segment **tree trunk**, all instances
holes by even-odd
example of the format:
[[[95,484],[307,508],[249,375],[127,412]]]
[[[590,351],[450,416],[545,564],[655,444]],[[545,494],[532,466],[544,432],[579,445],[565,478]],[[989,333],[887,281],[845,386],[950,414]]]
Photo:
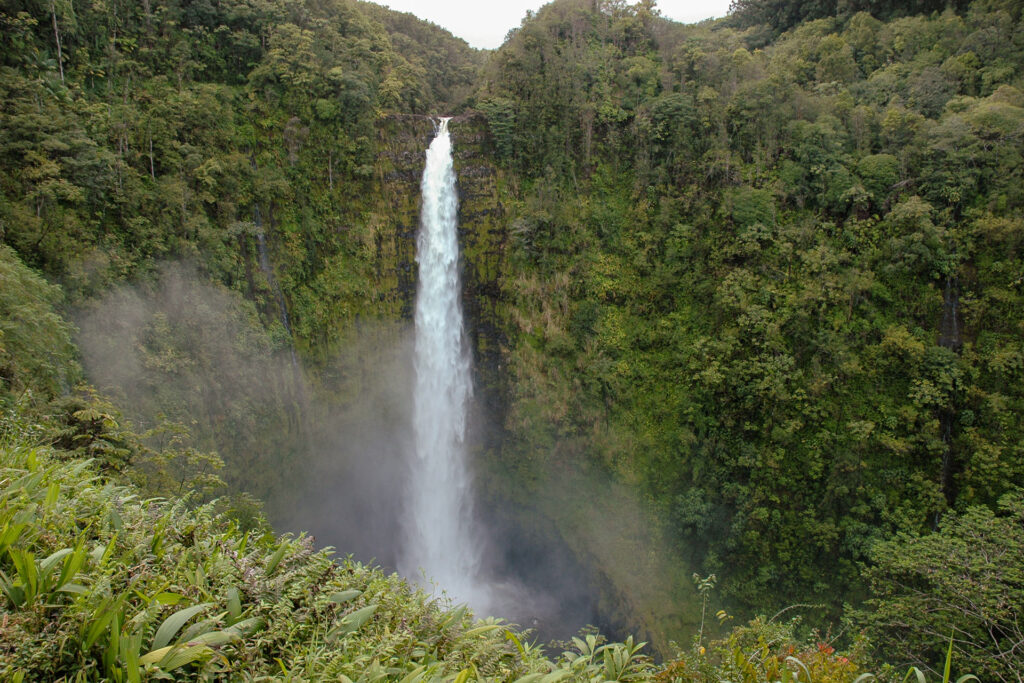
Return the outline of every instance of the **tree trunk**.
[[[60,36],[56,13],[55,0],[51,0],[51,11],[55,36],[57,52],[57,59],[60,76],[62,83],[65,81],[62,62],[62,49]]]
[[[149,146],[149,155],[150,167],[151,179],[155,181],[155,167],[153,147],[152,133],[149,129],[149,138],[148,142]]]

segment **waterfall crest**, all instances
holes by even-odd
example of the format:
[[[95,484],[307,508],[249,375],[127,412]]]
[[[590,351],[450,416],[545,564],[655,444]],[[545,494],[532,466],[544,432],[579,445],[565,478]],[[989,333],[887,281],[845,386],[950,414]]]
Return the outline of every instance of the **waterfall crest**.
[[[427,152],[421,187],[422,197],[421,221],[417,241],[418,280],[415,313],[413,424],[414,445],[405,518],[405,542],[399,565],[400,572],[413,579],[421,573],[458,602],[467,602],[478,611],[486,609],[486,595],[478,580],[480,565],[479,544],[473,521],[471,477],[467,465],[465,443],[467,412],[472,391],[470,354],[464,336],[458,261],[457,218],[458,202],[447,117],[439,122],[437,133]]]

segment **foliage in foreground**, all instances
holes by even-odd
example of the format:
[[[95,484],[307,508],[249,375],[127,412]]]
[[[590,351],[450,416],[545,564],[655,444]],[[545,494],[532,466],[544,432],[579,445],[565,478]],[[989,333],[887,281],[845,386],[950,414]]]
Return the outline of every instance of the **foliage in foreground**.
[[[211,504],[190,510],[185,503],[140,498],[136,489],[106,480],[92,460],[59,460],[52,451],[8,444],[0,452],[0,679],[134,681],[172,676],[201,680],[377,680],[392,677],[420,680],[451,678],[514,680],[559,669],[559,680],[631,680],[651,669],[648,660],[638,654],[642,644],[603,644],[594,635],[580,640],[554,665],[520,635],[494,619],[474,621],[465,608],[447,609],[398,578],[350,560],[334,561],[329,550],[314,551],[311,537],[278,539],[263,531],[244,532]]]
[[[28,447],[15,436],[0,448],[0,676],[4,680],[92,681],[191,680],[403,680],[505,680],[529,683],[564,681],[813,681],[862,681],[854,656],[842,656],[824,642],[810,647],[794,638],[794,622],[779,624],[758,620],[732,631],[726,639],[657,669],[642,652],[643,642],[606,643],[596,634],[574,638],[553,662],[521,633],[495,619],[474,620],[464,607],[448,609],[400,579],[348,559],[337,563],[329,550],[314,551],[311,537],[277,538],[262,530],[245,531],[210,504],[189,510],[187,502],[140,498],[136,489],[106,480],[93,460],[62,459],[52,450]],[[25,432],[17,418],[8,413],[6,434]]]
[[[781,612],[771,619],[760,617],[733,629],[725,639],[714,642],[707,648],[697,644],[693,652],[679,654],[654,675],[653,680],[659,683],[824,683],[890,681],[928,683],[929,674],[914,665],[904,670],[885,665],[876,673],[863,671],[862,667],[870,661],[867,653],[868,643],[864,638],[858,638],[849,652],[839,652],[829,643],[830,638],[807,641],[797,636],[800,617],[786,621],[776,621]],[[953,640],[949,639],[939,679],[943,683],[949,683],[953,680],[954,662]],[[955,679],[955,683],[967,683],[980,680],[973,674],[964,674]],[[719,612],[719,620],[731,619],[723,612]]]

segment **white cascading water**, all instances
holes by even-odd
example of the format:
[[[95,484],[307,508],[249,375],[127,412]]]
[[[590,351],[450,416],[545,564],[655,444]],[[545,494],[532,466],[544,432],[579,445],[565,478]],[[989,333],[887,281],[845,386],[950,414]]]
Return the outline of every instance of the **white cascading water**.
[[[436,136],[429,147],[421,186],[422,202],[420,228],[417,241],[418,284],[415,313],[413,432],[415,441],[405,519],[406,538],[399,569],[406,577],[415,578],[422,574],[457,602],[466,602],[479,612],[486,609],[486,595],[477,581],[481,556],[473,522],[471,477],[467,468],[465,442],[467,412],[472,392],[470,356],[464,339],[458,266],[457,215],[458,204],[448,118],[441,119]]]

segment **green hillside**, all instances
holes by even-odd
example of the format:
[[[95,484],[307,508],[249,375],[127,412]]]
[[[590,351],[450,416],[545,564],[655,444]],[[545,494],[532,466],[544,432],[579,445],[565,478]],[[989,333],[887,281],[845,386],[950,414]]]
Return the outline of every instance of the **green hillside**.
[[[640,490],[673,553],[704,574],[715,573],[729,605],[742,611],[772,611],[792,602],[822,604],[824,617],[867,595],[862,570],[875,544],[899,533],[928,534],[948,512],[995,502],[1024,483],[1017,359],[1022,351],[1021,263],[1024,108],[1019,6],[975,1],[962,15],[951,11],[879,21],[865,12],[805,22],[769,42],[765,26],[742,28],[745,16],[693,27],[670,24],[643,8],[559,1],[544,8],[499,51],[490,63],[481,108],[487,112],[496,149],[520,190],[509,220],[512,251],[504,292],[514,311],[508,362],[511,392],[504,460],[514,453],[519,478],[543,482],[552,470],[596,467]]]

